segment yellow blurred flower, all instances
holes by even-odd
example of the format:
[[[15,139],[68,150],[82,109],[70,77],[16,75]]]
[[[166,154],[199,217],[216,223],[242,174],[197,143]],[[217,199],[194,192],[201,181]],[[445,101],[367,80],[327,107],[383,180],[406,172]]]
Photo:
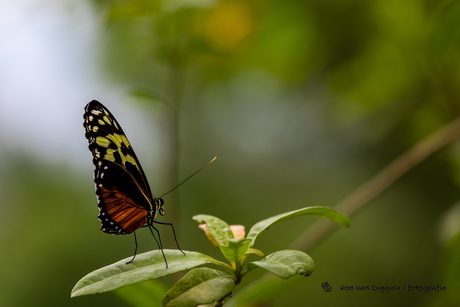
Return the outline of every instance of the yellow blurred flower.
[[[244,2],[221,2],[217,7],[212,10],[204,23],[204,34],[212,46],[221,49],[231,49],[237,47],[246,37],[250,35],[253,30],[253,26],[250,11]]]

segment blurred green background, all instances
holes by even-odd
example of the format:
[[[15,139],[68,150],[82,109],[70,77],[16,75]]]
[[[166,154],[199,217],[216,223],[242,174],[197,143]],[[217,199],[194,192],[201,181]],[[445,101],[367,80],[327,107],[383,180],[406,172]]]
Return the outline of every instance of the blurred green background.
[[[159,196],[217,155],[215,163],[164,199],[166,215],[159,221],[174,223],[182,249],[219,256],[191,217],[197,214],[216,215],[231,224],[244,224],[248,230],[253,224],[272,215],[309,206],[334,206],[404,152],[460,115],[460,5],[458,1],[268,0],[177,0],[93,1],[19,0],[0,3],[0,243],[0,306],[131,306],[114,293],[70,299],[70,291],[80,278],[96,269],[132,255],[134,244],[132,236],[115,237],[101,233],[92,177],[93,168],[82,125],[83,106],[94,98],[106,105],[122,125],[145,170],[154,194]],[[460,280],[459,200],[460,170],[460,142],[453,142],[416,167],[352,217],[352,228],[339,230],[309,252],[317,266],[309,278],[298,278],[281,292],[273,291],[264,306],[340,306],[459,306]],[[267,254],[287,247],[317,219],[303,218],[278,225],[261,237],[258,247]],[[447,286],[446,292],[417,292],[339,291],[340,286],[389,285]],[[157,248],[148,231],[137,232],[141,252]],[[266,275],[257,271],[242,282],[234,295]],[[168,226],[160,229],[165,247],[176,248]],[[334,291],[325,294],[320,283],[330,282]],[[169,287],[181,276],[159,280]]]

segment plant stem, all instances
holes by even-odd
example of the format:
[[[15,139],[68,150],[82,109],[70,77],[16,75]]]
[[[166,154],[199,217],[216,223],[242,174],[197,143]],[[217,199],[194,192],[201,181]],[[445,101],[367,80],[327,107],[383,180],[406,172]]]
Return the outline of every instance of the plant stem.
[[[167,189],[170,189],[178,184],[178,169],[180,150],[179,142],[180,120],[179,118],[180,114],[182,95],[184,83],[184,70],[180,58],[177,63],[171,63],[172,71],[171,89],[172,93],[170,101],[170,111],[168,125],[169,140],[168,163]],[[169,219],[174,224],[179,225],[179,203],[177,193],[172,193],[168,195],[168,209],[167,211]]]
[[[423,139],[395,159],[376,175],[357,189],[346,198],[336,205],[336,209],[351,216],[356,214],[363,206],[367,204],[389,187],[398,179],[414,167],[439,150],[460,138],[460,116]],[[310,251],[335,230],[338,228],[338,225],[326,219],[320,219],[295,240],[290,248],[301,250],[308,252]],[[242,296],[246,295],[250,290],[252,286],[248,286],[241,291],[236,295]],[[267,272],[264,277],[271,280],[277,278]],[[280,292],[274,289],[271,295],[275,295]],[[279,283],[285,283],[285,280],[279,280]]]
[[[224,301],[233,295],[233,292],[230,293],[223,297],[218,300],[216,300],[212,306],[213,307],[222,307],[224,305]]]
[[[376,175],[335,206],[335,209],[350,216],[354,215],[363,207],[389,187],[397,180],[428,157],[454,141],[460,138],[460,116],[423,139],[395,159]],[[322,218],[314,224],[301,235],[297,239],[290,248],[309,251],[315,247],[319,242],[323,240],[330,234],[337,229],[338,225]]]

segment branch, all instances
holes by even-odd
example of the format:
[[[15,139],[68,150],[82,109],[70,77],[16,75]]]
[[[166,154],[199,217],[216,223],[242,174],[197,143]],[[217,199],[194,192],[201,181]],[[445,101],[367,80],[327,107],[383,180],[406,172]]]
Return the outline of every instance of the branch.
[[[367,204],[389,187],[397,180],[413,168],[431,155],[459,138],[460,138],[460,116],[454,120],[420,141],[398,157],[376,175],[367,182],[361,186],[334,207],[338,211],[348,215],[351,217]],[[321,219],[304,232],[291,246],[291,248],[300,250],[309,251],[330,234],[337,228],[337,224]]]

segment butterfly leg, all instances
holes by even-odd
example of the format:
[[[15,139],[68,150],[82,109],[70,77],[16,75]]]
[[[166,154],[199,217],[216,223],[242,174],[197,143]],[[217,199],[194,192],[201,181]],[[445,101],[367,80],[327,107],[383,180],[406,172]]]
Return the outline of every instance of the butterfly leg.
[[[173,224],[171,223],[164,223],[156,221],[153,221],[153,223],[155,223],[163,225],[168,225],[172,227],[172,229],[174,237],[176,244],[176,245],[181,252],[185,255],[185,253],[180,247],[177,240]]]
[[[131,260],[125,263],[127,264],[131,263],[135,259],[137,251],[138,246],[137,239],[135,231],[132,233],[134,233],[135,243],[135,249],[133,258]]]
[[[163,255],[165,261],[166,267],[167,268],[168,268],[168,264],[164,253],[162,244],[161,239],[160,233],[159,233],[158,229],[157,229],[153,226],[149,224],[148,226],[150,231],[161,251]],[[152,227],[157,232],[159,239],[157,240],[153,232]]]

